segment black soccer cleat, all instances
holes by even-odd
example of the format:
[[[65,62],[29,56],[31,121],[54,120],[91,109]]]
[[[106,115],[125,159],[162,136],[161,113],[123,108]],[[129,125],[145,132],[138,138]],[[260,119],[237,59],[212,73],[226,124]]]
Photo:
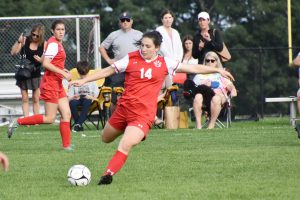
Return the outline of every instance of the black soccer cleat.
[[[296,131],[299,139],[300,139],[300,124],[297,124],[295,128]]]
[[[113,179],[112,180],[112,176],[110,173],[101,177],[99,182],[98,185],[106,185],[111,184]]]

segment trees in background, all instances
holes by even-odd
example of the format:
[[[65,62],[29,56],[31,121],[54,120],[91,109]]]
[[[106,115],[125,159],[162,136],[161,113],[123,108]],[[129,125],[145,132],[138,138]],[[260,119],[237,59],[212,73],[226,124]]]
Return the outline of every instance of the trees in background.
[[[170,8],[176,14],[175,28],[178,29],[182,36],[189,34],[193,34],[198,30],[197,19],[197,13],[204,10],[210,13],[213,26],[223,31],[223,37],[233,56],[232,60],[226,64],[227,68],[233,73],[236,78],[236,84],[239,91],[239,95],[235,101],[240,103],[237,107],[237,113],[242,114],[248,114],[251,112],[256,112],[260,113],[265,110],[263,102],[265,96],[288,96],[295,95],[297,90],[297,75],[296,70],[288,67],[287,12],[287,1],[237,0],[227,0],[223,1],[219,0],[150,0],[146,1],[134,0],[88,0],[84,1],[76,0],[45,0],[42,2],[35,0],[20,1],[2,0],[0,7],[0,16],[25,16],[93,14],[100,14],[101,20],[101,38],[105,38],[111,31],[118,29],[118,16],[121,12],[126,10],[130,11],[134,19],[134,27],[139,30],[144,31],[153,29],[160,25],[160,13],[163,8]],[[300,2],[291,0],[292,4],[293,46],[295,47],[300,46]],[[266,105],[270,112],[278,111],[278,105]],[[300,49],[293,49],[293,58]]]

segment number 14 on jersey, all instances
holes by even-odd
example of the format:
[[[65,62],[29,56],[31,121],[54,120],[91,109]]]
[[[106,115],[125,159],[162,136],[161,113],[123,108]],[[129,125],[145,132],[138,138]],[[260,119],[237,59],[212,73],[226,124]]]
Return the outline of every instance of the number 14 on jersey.
[[[146,77],[146,78],[151,79],[152,77],[152,69],[150,68],[146,70],[146,73],[144,68],[141,68],[140,72],[142,73],[140,74],[141,76],[140,75],[141,79],[142,79]]]

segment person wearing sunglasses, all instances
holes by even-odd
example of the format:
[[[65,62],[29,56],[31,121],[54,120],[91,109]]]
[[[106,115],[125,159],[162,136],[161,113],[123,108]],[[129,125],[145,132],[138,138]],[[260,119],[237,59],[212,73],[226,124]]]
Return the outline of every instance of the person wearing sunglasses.
[[[16,118],[8,125],[7,135],[10,139],[19,125],[51,124],[55,122],[57,113],[58,110],[61,116],[60,119],[59,128],[62,141],[62,146],[63,150],[74,150],[73,145],[71,145],[71,134],[70,125],[71,113],[67,96],[62,83],[63,79],[71,80],[72,76],[66,68],[65,70],[66,53],[63,46],[62,42],[66,32],[65,26],[65,22],[62,20],[55,20],[51,26],[51,31],[53,36],[49,38],[45,52],[43,56],[43,67],[45,68],[45,72],[41,81],[40,91],[41,89],[40,99],[44,101],[45,114],[37,114],[25,117]]]
[[[129,53],[138,49],[135,44],[136,42],[140,40],[142,36],[142,32],[138,30],[132,28],[133,24],[133,19],[130,13],[126,11],[121,13],[118,18],[119,24],[120,29],[112,32],[107,37],[101,44],[99,48],[99,52],[106,62],[110,65],[116,61],[118,61]],[[124,87],[125,76],[123,72],[119,74],[116,74],[110,77],[110,85],[108,86],[115,87]],[[112,112],[114,109],[114,105],[116,104],[117,98],[116,94],[114,92],[112,95]],[[113,58],[109,57],[107,50],[112,48]]]
[[[194,41],[193,45],[192,52],[193,57],[198,59],[198,63],[201,64],[203,63],[205,54],[210,51],[218,52],[223,50],[223,41],[220,30],[215,29],[211,29],[209,25],[210,25],[210,17],[208,13],[206,12],[200,12],[198,15],[198,22],[199,30],[194,36]]]
[[[29,95],[28,90],[32,90],[33,114],[39,114],[40,106],[39,102],[40,90],[39,88],[40,84],[41,74],[42,56],[46,46],[47,42],[45,42],[44,37],[45,30],[43,25],[37,24],[32,27],[30,36],[26,36],[22,32],[19,37],[16,41],[12,47],[11,51],[11,55],[25,54],[27,59],[35,66],[30,78],[26,80],[16,80],[16,85],[20,88],[22,97],[22,108],[24,117],[29,116]]]
[[[196,128],[201,130],[202,126],[201,121],[203,103],[206,111],[210,112],[210,121],[207,128],[210,129],[214,128],[217,119],[223,106],[227,99],[229,95],[232,97],[237,96],[237,91],[231,80],[228,79],[222,76],[218,73],[213,73],[209,74],[198,74],[194,77],[193,81],[197,86],[201,85],[204,91],[195,95],[193,103],[193,108],[195,116],[196,122]],[[218,55],[215,52],[211,51],[205,55],[203,64],[210,67],[214,68],[223,69],[223,66]],[[211,92],[207,90],[213,90],[214,95],[207,95],[211,93]]]

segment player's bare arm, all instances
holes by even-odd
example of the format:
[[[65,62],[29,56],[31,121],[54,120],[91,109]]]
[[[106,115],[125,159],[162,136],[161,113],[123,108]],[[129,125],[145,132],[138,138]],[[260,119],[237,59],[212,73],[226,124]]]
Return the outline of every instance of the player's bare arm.
[[[73,85],[77,87],[78,87],[84,84],[84,83],[93,81],[108,77],[109,76],[113,75],[115,73],[115,69],[111,66],[110,66],[103,69],[98,70],[93,74],[85,77],[85,78],[73,81],[72,80],[69,84],[69,88],[72,84]]]
[[[181,72],[197,74],[201,74],[216,73],[220,73],[222,76],[227,78],[233,81],[234,81],[234,77],[232,76],[230,72],[227,71],[222,69],[214,68],[207,66],[199,64],[198,65],[182,64],[181,62],[181,66],[178,68],[177,72]]]

